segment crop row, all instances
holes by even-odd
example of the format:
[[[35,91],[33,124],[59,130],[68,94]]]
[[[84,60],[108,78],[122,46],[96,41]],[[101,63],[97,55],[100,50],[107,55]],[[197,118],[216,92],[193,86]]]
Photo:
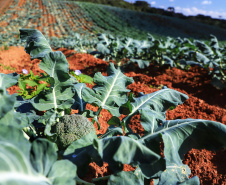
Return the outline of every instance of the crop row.
[[[14,0],[11,5],[8,9],[0,18],[0,45],[6,44],[9,45],[18,45],[18,34],[17,30],[22,27],[26,28],[37,29],[41,31],[48,37],[73,37],[77,33],[84,35],[88,37],[93,34],[106,32],[110,33],[114,35],[121,35],[125,36],[130,35],[134,37],[141,38],[140,34],[144,38],[147,33],[133,27],[133,25],[128,24],[124,21],[122,21],[117,17],[113,15],[106,10],[99,6],[94,4],[84,3],[79,3],[67,1],[38,0],[36,1],[28,0],[20,3],[19,0]]]
[[[119,68],[123,69],[124,68],[132,65],[137,62],[139,68],[143,68],[148,67],[150,63],[153,63],[160,66],[167,65],[171,67],[175,67],[185,69],[189,69],[190,66],[198,66],[207,69],[212,78],[211,84],[220,90],[226,88],[226,46],[220,46],[216,37],[211,34],[209,42],[205,42],[198,40],[193,40],[185,38],[184,39],[180,38],[174,39],[169,37],[165,40],[159,39],[155,39],[153,36],[149,35],[147,40],[143,40],[141,41],[130,38],[121,38],[113,37],[110,35],[102,34],[98,37],[99,41],[96,45],[96,51],[89,52],[97,57],[104,59],[108,61],[113,60],[118,63]]]
[[[198,66],[207,69],[212,79],[211,84],[219,89],[224,89],[226,86],[225,82],[226,80],[226,46],[220,44],[215,36],[211,35],[209,42],[204,42],[199,40],[176,38],[176,39],[169,37],[165,40],[155,38],[149,34],[146,40],[136,40],[128,37],[124,38],[114,37],[111,35],[103,34],[99,34],[97,38],[90,39],[78,34],[66,39],[54,39],[50,40],[50,45],[55,49],[62,47],[73,49],[79,52],[87,52],[107,61],[115,61],[118,65],[118,66],[122,71],[126,68],[132,68],[137,62],[137,67],[142,68],[148,67],[150,63],[154,63],[155,65],[162,66],[166,65],[170,67],[175,67],[188,70],[192,66]]]
[[[46,36],[53,37],[64,37],[69,35],[71,36],[75,33],[79,33],[83,35],[89,35],[96,30],[95,29],[92,24],[91,20],[83,11],[77,4],[68,2],[59,2],[44,0],[40,0],[34,1],[28,0],[24,2],[21,6],[18,6],[19,0],[14,0],[9,8],[0,18],[0,33],[1,31],[0,40],[0,45],[4,44],[13,45],[19,44],[16,36],[18,35],[18,29],[22,27],[28,28],[37,29],[43,32]]]
[[[196,37],[206,35],[207,38],[209,32],[215,35],[221,40],[225,34],[224,30],[215,28],[207,25],[199,24],[193,22],[185,23],[181,20],[177,19],[172,19],[163,16],[139,12],[104,5],[100,5],[82,2],[61,1],[45,0],[40,0],[34,1],[30,0],[24,1],[14,0],[9,8],[0,18],[0,45],[6,44],[7,45],[18,45],[18,34],[17,30],[21,27],[28,28],[37,29],[43,32],[46,36],[51,38],[54,37],[72,38],[77,33],[82,35],[86,35],[86,39],[93,34],[100,33],[108,33],[115,36],[131,37],[138,40],[146,38],[147,33],[152,33],[152,35],[170,36],[183,36],[181,37],[190,36]]]
[[[205,24],[198,22],[192,21],[176,18],[169,17],[161,15],[147,13],[134,11],[126,9],[113,7],[112,6],[102,5],[98,5],[104,10],[102,11],[106,11],[113,16],[115,16],[115,19],[119,19],[133,26],[134,28],[148,32],[155,36],[160,36],[160,37],[164,36],[177,37],[186,37],[190,38],[190,37],[198,39],[203,39],[208,40],[208,37],[210,33],[215,35],[216,36],[221,40],[225,40],[226,39],[225,34],[225,30],[220,28],[215,27]]]
[[[111,13],[103,6],[97,4],[89,3],[85,3],[77,2],[77,3],[90,17],[96,25],[106,31],[104,32],[107,33],[111,34],[115,36],[128,36],[139,39],[145,38],[148,32],[143,31],[141,30],[143,29],[134,27],[134,25],[129,23],[126,21],[124,21],[118,17]],[[116,9],[118,8],[113,8]]]

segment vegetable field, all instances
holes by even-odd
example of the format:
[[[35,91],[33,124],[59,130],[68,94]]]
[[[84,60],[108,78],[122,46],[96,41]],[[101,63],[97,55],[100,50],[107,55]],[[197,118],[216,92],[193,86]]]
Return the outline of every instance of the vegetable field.
[[[186,184],[191,185],[226,184],[225,158],[226,154],[226,60],[225,45],[221,42],[225,31],[191,21],[211,35],[200,33],[190,30],[193,34],[183,32],[189,29],[178,19],[171,20],[167,17],[141,13],[107,6],[78,2],[37,0],[13,0],[7,5],[4,1],[0,1],[6,8],[0,18],[0,154],[0,184],[15,185],[27,184],[72,185],[80,184],[87,185],[137,185]],[[165,25],[168,35],[162,31],[166,20],[169,24]]]
[[[198,39],[208,39],[210,34],[215,35],[220,40],[225,40],[226,30],[192,21],[188,22],[178,19],[173,19],[169,17],[152,14],[147,14],[140,12],[136,12],[125,9],[87,3],[53,0],[39,0],[35,1],[29,0],[24,1],[22,0],[14,0],[10,1],[4,0],[0,0],[1,4],[5,7],[0,17],[0,29],[1,33],[0,38],[1,40],[0,45],[6,44],[9,45],[19,45],[18,31],[21,27],[25,28],[38,29],[47,37],[70,38],[74,38],[75,33],[82,35],[84,35],[89,38],[94,34],[101,33],[106,33],[111,34],[114,36],[130,37],[136,39],[147,39],[147,32],[159,38],[164,38],[168,36],[175,37],[190,37]]]

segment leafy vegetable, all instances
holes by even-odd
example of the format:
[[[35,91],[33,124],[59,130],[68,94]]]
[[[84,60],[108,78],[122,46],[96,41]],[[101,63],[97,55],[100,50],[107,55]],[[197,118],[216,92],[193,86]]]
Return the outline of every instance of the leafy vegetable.
[[[115,67],[111,64],[110,64],[107,71],[108,77],[104,77],[101,73],[96,73],[94,77],[94,81],[97,85],[93,87],[93,90],[86,88],[82,91],[82,98],[87,102],[91,104],[93,104],[99,107],[97,114],[94,119],[96,121],[102,108],[106,109],[111,112],[111,114],[115,116],[119,116],[119,107],[124,103],[127,101],[127,93],[130,91],[125,87],[128,85],[132,83],[133,81],[131,78],[127,77],[120,71],[115,69]]]
[[[16,100],[15,95],[6,95],[4,90],[2,92],[2,86],[0,86],[1,89],[0,98],[3,102],[7,102],[7,104],[1,104],[0,113],[0,127],[1,125],[0,134],[0,183],[3,184],[58,184],[75,184],[76,170],[76,166],[69,161],[65,160],[57,161],[57,156],[55,144],[52,143],[46,139],[39,138],[32,142],[30,142],[25,138],[21,127],[24,127],[26,125],[16,125],[21,123],[20,116],[23,116],[14,111],[14,105]],[[8,79],[9,84],[13,85],[13,79]],[[6,77],[2,79],[7,79],[7,75],[1,75]],[[8,119],[8,122],[4,121]]]
[[[48,90],[49,89],[48,86],[50,82],[50,79],[46,74],[42,73],[41,76],[37,75],[34,75],[32,71],[30,71],[30,74],[25,74],[20,76],[20,78],[18,82],[18,84],[20,88],[20,90],[18,90],[18,94],[24,98],[26,99],[30,99],[35,96],[39,94],[40,92],[44,90]]]
[[[81,115],[66,115],[62,117],[61,117],[59,121],[52,127],[54,134],[55,132],[57,136],[57,140],[56,142],[58,145],[59,149],[64,149],[68,146],[74,141],[90,133],[91,132],[95,132],[95,129],[92,123],[85,117]]]
[[[215,36],[211,35],[210,43],[208,44],[201,41],[197,40],[192,41],[188,39],[182,39],[180,38],[174,39],[168,36],[166,40],[158,39],[160,40],[154,39],[149,33],[148,40],[141,41],[129,38],[123,38],[113,37],[110,35],[103,34],[98,36],[99,41],[96,45],[97,52],[90,52],[98,57],[109,61],[112,60],[116,61],[122,70],[129,67],[134,66],[135,63],[137,63],[139,68],[143,68],[148,67],[150,63],[153,63],[160,66],[167,65],[171,67],[176,67],[184,69],[190,66],[198,66],[206,69],[211,73],[209,73],[213,79],[211,83],[217,88],[223,90],[226,86],[225,82],[226,78],[225,69],[226,71],[224,52],[224,48],[219,46],[217,38]],[[137,70],[134,67],[133,70]]]
[[[199,184],[198,177],[189,178],[190,168],[182,163],[184,154],[192,148],[214,150],[226,148],[226,126],[218,122],[197,119],[173,120],[166,120],[166,111],[182,103],[188,99],[187,95],[165,87],[160,90],[150,94],[139,93],[138,97],[134,97],[126,87],[134,80],[124,75],[120,69],[116,69],[111,62],[104,77],[101,73],[96,73],[94,77],[95,86],[91,89],[80,83],[76,78],[69,74],[69,65],[64,55],[60,52],[53,52],[43,35],[38,30],[21,29],[21,38],[27,41],[25,48],[32,58],[41,58],[40,68],[46,72],[46,77],[49,81],[50,87],[25,100],[17,94],[9,95],[6,89],[11,86],[16,84],[18,80],[18,74],[0,74],[0,127],[0,184],[77,184],[94,185],[78,178],[86,175],[90,161],[101,165],[106,161],[114,174],[108,176],[94,179],[93,182],[99,184],[106,180],[109,185],[126,184],[150,184],[150,180],[154,179],[154,185],[169,184]],[[93,118],[98,124],[101,109],[107,109],[112,115],[108,122],[110,126],[104,134],[96,135],[94,127],[84,116]],[[164,44],[149,37],[155,44],[141,43],[136,47],[136,52],[142,52],[142,48],[146,50],[149,47],[164,49],[173,48],[184,40],[179,39],[172,46],[170,37]],[[138,113],[140,114],[140,121],[145,131],[143,136],[133,132],[129,125],[131,118]],[[125,39],[123,52],[127,54],[132,50],[132,39]],[[199,55],[198,52],[190,52],[191,56],[207,64],[209,64],[204,54]],[[129,164],[135,168],[135,172],[123,172],[123,164]],[[199,49],[209,53],[209,47],[202,43],[197,43]],[[98,107],[96,112],[86,109],[87,102]],[[36,83],[32,80],[25,79],[18,82],[24,85]],[[212,37],[212,44],[215,53],[219,49],[216,43],[216,39]],[[161,54],[160,58],[174,65],[174,61]],[[164,145],[163,151],[164,157],[162,157],[160,145],[162,141]],[[76,109],[78,114],[71,115],[71,109]],[[38,111],[42,111],[43,115],[37,115]],[[124,113],[123,120],[119,117]],[[185,40],[185,44],[192,44]]]
[[[1,184],[38,184],[36,185],[45,184],[50,184],[54,185],[59,184],[66,184],[73,185],[75,184],[76,170],[76,166],[67,160],[63,160],[57,161],[57,156],[56,149],[54,144],[45,139],[38,139],[31,143],[24,138],[22,131],[17,128],[10,126],[1,125],[0,138],[0,154],[0,180]]]
[[[41,93],[33,99],[35,101],[31,104],[38,110],[42,111],[54,108],[55,109],[63,109],[68,108],[74,103],[72,98],[73,94],[71,88],[72,90],[72,83],[71,78],[68,73],[69,70],[68,63],[65,56],[60,52],[52,52],[52,51],[48,43],[39,30],[35,30],[25,29],[21,29],[21,40],[27,38],[27,42],[25,47],[25,51],[30,54],[32,59],[37,58],[42,59],[40,64],[40,68],[46,72],[49,76],[51,78],[50,83],[50,89],[44,92],[46,93]]]
[[[87,75],[81,73],[72,71],[71,74],[81,83],[86,83],[93,84],[93,78]]]

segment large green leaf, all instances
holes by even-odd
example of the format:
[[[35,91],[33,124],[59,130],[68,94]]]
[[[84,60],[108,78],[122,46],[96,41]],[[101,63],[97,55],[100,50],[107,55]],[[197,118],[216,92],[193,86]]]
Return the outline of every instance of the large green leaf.
[[[56,161],[57,157],[56,148],[53,143],[45,139],[38,139],[31,143],[23,137],[22,131],[14,127],[10,126],[1,126],[0,133],[0,185],[28,185],[32,184],[37,185],[76,185],[74,178],[76,177],[76,166],[70,162],[66,160]]]
[[[143,69],[149,66],[150,62],[150,61],[139,59],[130,59],[129,64],[132,63],[137,63],[139,68]]]
[[[14,85],[18,82],[19,76],[17,73],[13,73],[7,74],[0,73],[0,88],[5,89],[6,89]]]
[[[20,38],[22,41],[26,41],[25,51],[31,56],[31,59],[33,59],[37,58],[42,59],[45,55],[46,54],[52,52],[52,50],[48,42],[40,31],[35,29],[20,29]]]
[[[210,44],[211,48],[215,49],[213,50],[215,51],[220,49],[219,45],[218,40],[214,35],[210,35],[210,41],[209,46]]]
[[[105,55],[110,54],[110,51],[107,47],[107,46],[101,43],[98,43],[97,46],[97,51],[98,51]]]
[[[77,170],[76,166],[74,164],[67,160],[59,160],[61,161],[56,161],[53,165],[51,169],[48,174],[48,177],[51,181],[53,185],[76,185],[75,179],[76,181],[77,175],[76,170]]]
[[[133,83],[133,79],[124,75],[120,70],[116,70],[112,62],[110,64],[107,70],[107,77],[103,76],[100,72],[96,73],[94,77],[94,82],[98,85],[94,86],[93,90],[86,88],[82,91],[82,96],[85,101],[89,103],[97,105],[99,107],[106,109],[111,112],[114,116],[119,116],[119,106],[126,102],[127,100],[127,94],[130,90],[126,89],[127,85]]]
[[[16,100],[16,96],[15,95],[9,96],[11,95],[6,95],[3,90],[4,89],[0,89],[0,103],[1,101],[0,106],[0,122],[4,117],[4,116],[12,110],[13,110],[14,105]]]
[[[112,170],[116,171],[121,170],[122,170],[122,164],[140,165],[141,164],[153,164],[161,159],[160,155],[157,154],[139,142],[135,140],[125,136],[112,136],[114,137],[105,138],[97,140],[94,140],[94,146],[102,160],[108,163]]]
[[[214,54],[210,46],[209,46],[203,42],[196,40],[195,43],[198,48],[201,52],[207,56],[213,55]]]
[[[144,180],[141,176],[141,178],[136,175],[136,174],[132,172],[128,172],[122,171],[122,172],[112,175],[109,177],[107,185],[144,185]]]
[[[94,132],[92,132],[73,142],[68,146],[63,155],[64,158],[69,160],[75,164],[78,168],[78,173],[80,176],[84,176],[86,173],[88,169],[88,166],[91,161],[91,157],[95,152],[95,150],[93,146],[92,146],[94,138],[95,139],[97,139],[96,133]]]
[[[98,36],[99,42],[97,45],[97,51],[101,52],[102,54],[106,55],[110,54],[110,49],[108,48],[111,43],[111,42],[108,38],[106,34],[101,34]]]
[[[40,31],[33,29],[21,29],[20,34],[21,40],[26,40],[27,42],[25,49],[28,54],[30,54],[32,59],[37,58],[42,60],[39,67],[47,73],[51,78],[50,89],[46,91],[43,91],[34,98],[32,105],[37,109],[41,111],[52,109],[52,108],[57,109],[65,109],[70,108],[73,103],[72,81],[70,75],[68,74],[69,70],[69,65],[65,57],[62,52],[56,51],[58,52],[53,52],[49,44],[45,38]]]
[[[25,115],[17,113],[14,109],[16,98],[16,94],[11,95],[7,95],[4,90],[0,88],[0,121],[0,125],[13,125],[21,128],[26,125],[26,121],[24,121],[24,117]]]
[[[119,135],[123,135],[123,129],[120,127],[115,127],[114,125],[110,125],[107,129],[107,130],[103,135],[102,134],[100,138],[105,138]]]
[[[204,65],[205,65],[209,64],[210,60],[211,59],[207,58],[204,54],[197,52],[192,53],[196,55],[195,56],[195,57],[197,61]],[[193,52],[189,52],[191,53]]]
[[[159,126],[162,121],[166,119],[165,114],[167,110],[168,109],[172,106],[177,106],[178,104],[182,104],[187,98],[188,100],[188,96],[175,90],[164,88],[164,89],[157,91],[153,93],[144,95],[142,93],[139,98],[134,98],[134,102],[131,103],[132,106],[132,110],[130,114],[122,120],[126,123],[127,128],[128,128],[128,124],[130,120],[133,116],[139,112],[141,115],[141,123],[143,127],[147,132],[154,133],[155,131]]]
[[[123,43],[121,48],[125,51],[124,52],[130,53],[132,56],[133,52],[133,47],[134,49],[133,43],[133,39],[131,38],[127,38],[123,39],[122,43],[123,41]]]
[[[59,109],[63,109],[70,108],[73,103],[73,99],[72,84],[71,78],[68,73],[69,69],[69,66],[67,61],[65,57],[62,52],[52,52],[47,54],[43,57],[43,58],[40,64],[40,68],[46,72],[52,79],[51,82],[50,89],[44,92],[42,92],[37,96],[34,99],[34,101],[33,106],[37,109],[43,111],[43,110],[47,110],[52,108]]]
[[[212,121],[207,120],[195,119],[187,119],[183,120],[171,120],[164,121],[162,126],[159,129],[158,133],[161,132],[163,140],[165,145],[164,154],[167,159],[171,161],[175,161],[176,164],[179,159],[179,161],[183,159],[185,153],[192,149],[192,148],[201,149],[205,148],[209,150],[217,150],[226,147],[226,126],[220,123]],[[176,155],[179,154],[179,156]]]
[[[104,43],[105,45],[109,45],[111,42],[106,34],[100,34],[99,33],[98,38],[100,42],[100,43]]]
[[[134,47],[136,48],[137,52],[137,53],[141,53],[144,49],[146,49],[150,47],[150,43],[146,40],[141,40],[143,41],[137,40],[132,41],[134,42]]]
[[[200,149],[216,150],[226,148],[226,126],[220,123],[212,121],[207,120],[193,119],[187,119],[183,120],[171,120],[163,121],[162,126],[159,127],[154,134],[150,134],[138,140],[152,150],[152,145],[157,141],[159,141],[162,137],[164,144],[164,154],[166,162],[166,169],[163,173],[159,174],[161,184],[165,184],[162,182],[169,182],[173,184],[181,183],[189,179],[190,169],[185,165],[182,162],[185,153],[186,153],[193,148]]]

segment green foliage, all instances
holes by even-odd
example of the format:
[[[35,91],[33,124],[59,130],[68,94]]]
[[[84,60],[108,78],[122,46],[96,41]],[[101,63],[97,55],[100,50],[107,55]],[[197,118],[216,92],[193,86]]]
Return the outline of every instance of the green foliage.
[[[9,48],[9,46],[5,44],[4,46],[4,50],[8,50]]]
[[[18,89],[18,95],[19,95],[26,99],[30,99],[37,95],[42,91],[44,90],[48,90],[49,89],[48,85],[50,84],[50,78],[44,73],[39,74],[41,75],[34,75],[32,71],[30,71],[30,74],[24,74],[20,75],[19,82],[18,80],[18,85],[20,89],[19,91]]]
[[[89,2],[98,4],[102,4],[114,6],[124,8],[135,9],[135,7],[132,3],[131,5],[130,3],[123,0],[113,0],[115,1],[109,0],[78,0],[81,2]],[[72,1],[79,1],[77,0],[69,0]]]
[[[164,66],[175,67],[187,70],[192,66],[196,66],[207,69],[209,72],[209,74],[212,79],[211,84],[218,89],[222,90],[222,89],[226,88],[225,80],[226,82],[226,64],[224,54],[225,56],[225,47],[220,47],[218,41],[216,37],[212,35],[210,37],[210,42],[206,43],[198,40],[182,39],[180,38],[174,39],[168,36],[166,40],[159,39],[155,39],[150,33],[147,40],[143,40],[141,41],[130,38],[120,38],[105,34],[99,34],[98,38],[99,40],[96,46],[97,52],[91,52],[91,54],[108,61],[112,60],[116,61],[119,67],[122,71],[129,67],[135,69],[134,64],[138,63],[137,64],[139,68],[143,69],[149,66],[150,63],[154,63],[155,65]]]
[[[108,10],[109,6],[99,5],[91,3],[84,3],[78,2],[75,4],[78,4],[82,10],[86,12],[92,19],[96,26],[97,24],[97,29],[99,33],[107,33],[111,34],[115,36],[123,36],[125,37],[129,35],[130,37],[139,39],[143,39],[147,36],[147,31],[143,30],[124,20],[116,16],[115,14]]]
[[[37,95],[42,91],[45,90],[49,90],[50,82],[51,82],[49,77],[47,74],[43,73],[42,73],[39,75],[34,75],[32,71],[30,71],[30,74],[24,74],[20,75],[20,77],[18,83],[20,90],[18,90],[18,95],[22,96],[25,99],[30,99]],[[89,76],[84,74],[76,75],[73,70],[71,73],[80,83],[86,83],[93,84],[93,81],[92,77]],[[12,68],[11,70],[13,70]]]
[[[58,122],[53,126],[52,131],[54,134],[55,132],[57,136],[57,140],[56,142],[59,148],[60,149],[64,149],[70,145],[73,141],[77,140],[91,132],[95,132],[95,129],[92,123],[85,117],[81,115],[77,115],[73,114],[75,115],[66,115],[60,118],[59,122]]]
[[[213,19],[209,16],[207,16],[199,14],[196,16],[186,16],[180,13],[175,13],[174,11],[174,7],[171,7],[166,10],[160,8],[150,7],[152,6],[145,1],[135,1],[134,3],[130,3],[123,0],[77,0],[70,0],[73,1],[88,2],[100,4],[113,6],[123,8],[129,11],[132,10],[142,11],[142,13],[148,12],[157,15],[164,15],[175,19],[180,18],[182,22],[183,21],[192,21],[199,22],[199,24],[207,24],[215,26],[217,28],[226,28],[226,25],[224,20],[220,19]],[[169,13],[169,9],[170,8],[170,11]]]
[[[80,83],[86,83],[94,85],[93,84],[93,78],[87,75],[83,74],[76,75],[74,71],[71,71],[70,74],[74,76]]]
[[[39,185],[44,184],[50,184],[55,185],[59,184],[64,185],[62,184],[75,185],[76,170],[76,166],[67,160],[63,160],[57,161],[57,154],[55,145],[51,142],[46,139],[39,138],[33,142],[29,142],[23,135],[21,130],[12,126],[7,126],[1,123],[0,140],[1,145],[0,148],[1,155],[0,156],[0,183],[3,184],[27,185],[31,184],[35,184]]]
[[[75,183],[74,179],[76,176],[76,166],[67,160],[57,161],[57,152],[55,144],[43,138],[36,138],[35,142],[30,141],[25,138],[25,134],[22,130],[22,128],[27,128],[29,121],[24,122],[24,118],[28,118],[29,112],[25,115],[21,113],[15,111],[16,98],[16,94],[10,95],[6,92],[6,88],[10,87],[16,83],[18,79],[18,75],[14,74],[0,74],[0,98],[1,102],[0,109],[0,124],[1,128],[0,133],[0,184],[13,184],[20,185],[24,184],[28,185],[32,183],[33,184],[41,185],[42,184],[50,184],[54,185],[59,184],[67,184],[71,185]]]
[[[124,75],[122,71],[110,63],[107,70],[107,77],[97,72],[94,77],[95,86],[91,89],[86,87],[84,83],[78,83],[77,79],[69,74],[68,63],[61,52],[53,52],[42,34],[38,30],[21,29],[21,36],[26,42],[25,50],[34,58],[40,58],[40,68],[45,71],[50,81],[50,88],[42,91],[30,99],[25,100],[16,94],[9,95],[6,89],[17,83],[19,76],[15,74],[0,74],[0,127],[0,184],[31,184],[72,185],[76,184],[93,185],[80,179],[77,175],[84,176],[88,170],[89,163],[94,162],[102,167],[103,162],[107,162],[113,174],[92,181],[99,184],[106,180],[109,185],[128,184],[150,184],[150,180],[154,179],[154,185],[167,184],[199,184],[198,177],[189,178],[191,172],[188,166],[182,163],[184,155],[192,148],[213,150],[226,149],[226,125],[217,122],[197,119],[171,120],[166,120],[166,111],[181,104],[188,99],[188,96],[175,90],[164,87],[160,90],[150,94],[139,93],[135,98],[132,93],[128,94],[127,86],[134,80]],[[104,134],[96,135],[93,125],[86,117],[92,118],[98,123],[102,108],[108,110],[113,116],[108,120],[109,126]],[[140,121],[145,131],[143,136],[133,132],[130,126],[130,121],[138,112],[140,116]],[[123,172],[123,164],[128,164],[137,169],[133,172]],[[86,109],[87,102],[97,107],[97,111]],[[161,155],[160,142],[164,144],[163,152],[164,159]],[[205,57],[198,55],[196,60],[205,61]],[[78,114],[70,115],[72,109],[78,110]],[[46,111],[41,115],[37,115],[37,111]],[[127,46],[129,47],[130,40],[126,40]],[[165,48],[158,41],[158,46]],[[123,119],[119,118],[124,113]],[[217,48],[216,42],[213,48]]]

